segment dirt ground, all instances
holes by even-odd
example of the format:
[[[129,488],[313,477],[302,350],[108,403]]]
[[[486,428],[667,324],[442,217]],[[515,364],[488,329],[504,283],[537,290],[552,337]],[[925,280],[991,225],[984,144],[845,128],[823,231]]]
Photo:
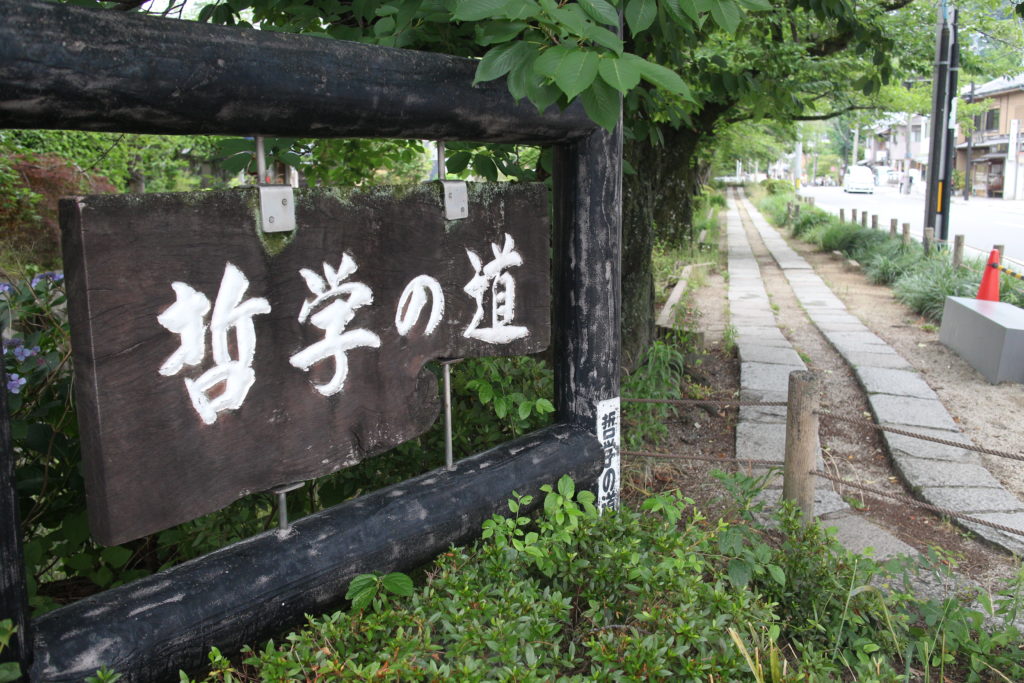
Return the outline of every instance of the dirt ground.
[[[869,284],[860,271],[797,240],[789,240],[854,314],[919,370],[967,435],[978,445],[1019,453],[1024,441],[1024,387],[1016,384],[990,385],[980,374],[939,343],[939,330],[895,300],[889,288]],[[852,489],[838,491],[859,512],[922,552],[935,547],[946,549],[959,572],[988,587],[1016,572],[1019,563],[1007,553],[984,543],[944,519],[920,509]],[[802,311],[786,279],[753,229],[747,232],[779,325],[810,369],[825,376],[822,408],[841,407],[844,414],[867,414],[866,398],[843,359],[835,352]],[[712,397],[727,399],[739,394],[739,362],[727,344],[728,315],[726,277],[722,266],[709,272],[688,300],[691,321],[705,333],[706,354],[692,376]],[[821,420],[821,441],[828,470],[842,478],[896,493],[908,493],[890,465],[885,449],[875,430],[846,423]],[[649,491],[678,487],[710,516],[729,506],[720,484],[709,473],[723,466],[714,462],[626,458],[626,466],[634,471],[624,495],[639,495]],[[737,410],[684,407],[670,427],[673,436],[658,451],[705,457],[724,464],[733,456]],[[984,464],[1010,490],[1024,499],[1024,463],[985,455]]]

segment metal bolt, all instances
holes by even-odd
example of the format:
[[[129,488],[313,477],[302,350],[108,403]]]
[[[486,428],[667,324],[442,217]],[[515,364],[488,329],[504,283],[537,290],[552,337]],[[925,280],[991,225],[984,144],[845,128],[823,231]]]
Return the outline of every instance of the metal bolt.
[[[287,206],[288,202],[287,198],[282,198],[282,206]]]
[[[268,216],[268,222],[272,224],[275,222],[275,218],[274,216],[270,216],[269,218]]]

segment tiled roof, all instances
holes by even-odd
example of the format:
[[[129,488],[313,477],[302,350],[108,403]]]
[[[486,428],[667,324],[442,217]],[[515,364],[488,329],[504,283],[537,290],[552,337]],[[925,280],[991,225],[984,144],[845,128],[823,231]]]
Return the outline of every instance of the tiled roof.
[[[999,77],[986,83],[975,86],[974,95],[975,98],[990,96],[1001,92],[1024,89],[1024,73],[1013,77]],[[972,91],[969,84],[961,89],[961,96],[969,96]]]

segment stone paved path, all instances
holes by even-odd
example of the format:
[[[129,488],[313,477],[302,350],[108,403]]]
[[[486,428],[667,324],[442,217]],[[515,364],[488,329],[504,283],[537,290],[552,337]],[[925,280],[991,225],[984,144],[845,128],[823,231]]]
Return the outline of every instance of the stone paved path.
[[[741,363],[741,387],[744,400],[786,401],[789,372],[806,368],[778,327],[743,226],[744,219],[751,222],[783,273],[811,321],[852,368],[865,391],[875,422],[970,445],[931,389],[900,355],[853,316],[809,265],[743,196],[730,198],[727,219],[728,238],[729,302]],[[973,451],[883,432],[883,438],[895,467],[911,491],[925,502],[1014,528],[1024,529],[1024,504],[999,484]],[[839,540],[853,549],[862,544],[874,546],[877,555],[914,552],[910,547],[851,511],[825,480],[821,480],[816,495],[816,514],[839,528]],[[742,408],[737,429],[736,458],[782,459],[785,436],[785,408]],[[1019,555],[1024,555],[1024,538],[970,522],[957,522],[979,536]],[[778,487],[768,495],[779,496]]]

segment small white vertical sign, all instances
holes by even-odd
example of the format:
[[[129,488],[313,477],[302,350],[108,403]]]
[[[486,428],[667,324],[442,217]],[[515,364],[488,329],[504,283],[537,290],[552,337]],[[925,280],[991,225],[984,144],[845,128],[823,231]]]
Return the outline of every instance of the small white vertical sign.
[[[603,447],[603,467],[598,483],[598,509],[612,508],[617,509],[619,505],[620,481],[620,399],[617,397],[598,402],[596,406],[596,434]]]

